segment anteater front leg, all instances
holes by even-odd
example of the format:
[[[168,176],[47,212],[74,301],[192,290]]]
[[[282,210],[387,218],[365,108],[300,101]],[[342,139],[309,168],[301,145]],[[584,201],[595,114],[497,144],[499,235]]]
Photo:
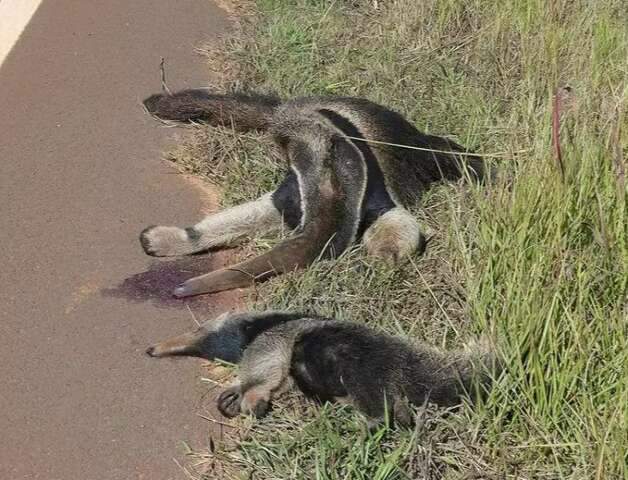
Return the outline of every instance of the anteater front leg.
[[[185,255],[200,252],[211,248],[235,245],[244,238],[252,235],[280,229],[282,222],[282,214],[273,203],[272,196],[269,192],[256,200],[233,207],[208,216],[192,227],[182,228],[174,226],[152,226],[145,229],[140,235],[140,241],[144,250],[148,255],[157,256],[168,256]]]

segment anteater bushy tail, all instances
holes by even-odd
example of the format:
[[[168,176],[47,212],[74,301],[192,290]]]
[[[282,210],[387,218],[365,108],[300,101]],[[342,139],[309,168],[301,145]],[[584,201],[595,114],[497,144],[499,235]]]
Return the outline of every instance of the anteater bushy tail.
[[[488,176],[488,168],[484,160],[464,147],[447,138],[425,134],[421,134],[414,143],[416,147],[432,150],[422,152],[418,155],[421,160],[417,166],[422,170],[422,174],[432,178],[426,178],[427,182],[442,180],[456,180],[460,178],[468,178],[475,181],[482,181]]]
[[[170,94],[166,93],[155,94],[142,101],[149,113],[161,119],[181,122],[202,121],[214,126],[228,126],[240,131],[259,130],[265,130],[270,124],[275,108],[279,106],[281,102],[277,97],[255,94],[236,93],[226,94],[213,94],[204,89],[189,89]]]

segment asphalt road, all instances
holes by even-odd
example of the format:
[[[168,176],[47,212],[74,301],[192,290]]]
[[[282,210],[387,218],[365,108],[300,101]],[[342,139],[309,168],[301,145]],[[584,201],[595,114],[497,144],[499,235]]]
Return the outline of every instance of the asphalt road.
[[[203,257],[177,263],[158,263],[142,254],[137,237],[143,227],[155,223],[182,224],[196,220],[204,209],[211,208],[201,191],[160,160],[160,151],[173,135],[143,113],[139,100],[160,89],[159,58],[167,58],[168,79],[173,89],[209,83],[202,59],[194,55],[193,48],[225,28],[225,15],[208,0],[153,1],[149,0],[45,0],[0,69],[0,303],[0,478],[61,480],[185,478],[173,459],[179,455],[181,441],[206,442],[210,426],[195,414],[199,399],[199,364],[196,360],[157,361],[142,354],[149,344],[193,327],[193,318],[183,301],[174,301],[167,295],[177,278],[211,266]],[[189,305],[200,319],[228,306],[229,295],[199,298]]]

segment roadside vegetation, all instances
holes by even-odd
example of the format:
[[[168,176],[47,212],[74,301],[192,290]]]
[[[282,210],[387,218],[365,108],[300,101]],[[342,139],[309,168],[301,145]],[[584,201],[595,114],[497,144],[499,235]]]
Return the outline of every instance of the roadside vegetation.
[[[359,246],[339,258],[262,284],[250,295],[250,307],[308,310],[368,324],[387,331],[451,348],[485,332],[497,337],[506,368],[485,403],[452,411],[420,410],[414,431],[385,426],[375,433],[365,433],[359,415],[346,407],[310,404],[295,397],[278,404],[270,416],[258,422],[238,421],[235,441],[193,454],[196,461],[208,467],[207,477],[274,479],[428,479],[515,478],[628,479],[628,219],[626,215],[626,157],[628,153],[628,11],[621,0],[501,0],[393,0],[387,1],[257,0],[241,34],[221,47],[226,81],[238,88],[277,93],[283,97],[336,94],[364,96],[402,112],[424,132],[449,136],[483,154],[497,167],[497,178],[490,185],[447,184],[432,189],[415,213],[430,237],[426,252],[394,268],[367,257]],[[274,186],[282,172],[281,162],[266,137],[196,126],[188,130],[169,157],[183,168],[222,186],[226,205],[252,198]],[[268,248],[273,239],[250,245],[247,250]]]

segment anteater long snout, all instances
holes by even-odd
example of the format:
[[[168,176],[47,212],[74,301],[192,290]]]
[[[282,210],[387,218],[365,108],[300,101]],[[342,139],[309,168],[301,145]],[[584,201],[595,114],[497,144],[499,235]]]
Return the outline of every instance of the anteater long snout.
[[[257,130],[263,130],[269,127],[276,107],[280,104],[280,100],[276,97],[260,95],[249,95],[241,93],[236,93],[227,95],[219,94],[213,94],[204,89],[188,89],[171,94],[163,93],[153,95],[144,100],[143,104],[149,113],[161,119],[181,122],[202,121],[215,126],[228,126],[240,131]]]
[[[154,357],[179,356],[198,356],[202,353],[200,346],[203,340],[207,335],[207,331],[201,328],[197,330],[173,337],[153,345],[148,348],[146,352],[149,356]]]

